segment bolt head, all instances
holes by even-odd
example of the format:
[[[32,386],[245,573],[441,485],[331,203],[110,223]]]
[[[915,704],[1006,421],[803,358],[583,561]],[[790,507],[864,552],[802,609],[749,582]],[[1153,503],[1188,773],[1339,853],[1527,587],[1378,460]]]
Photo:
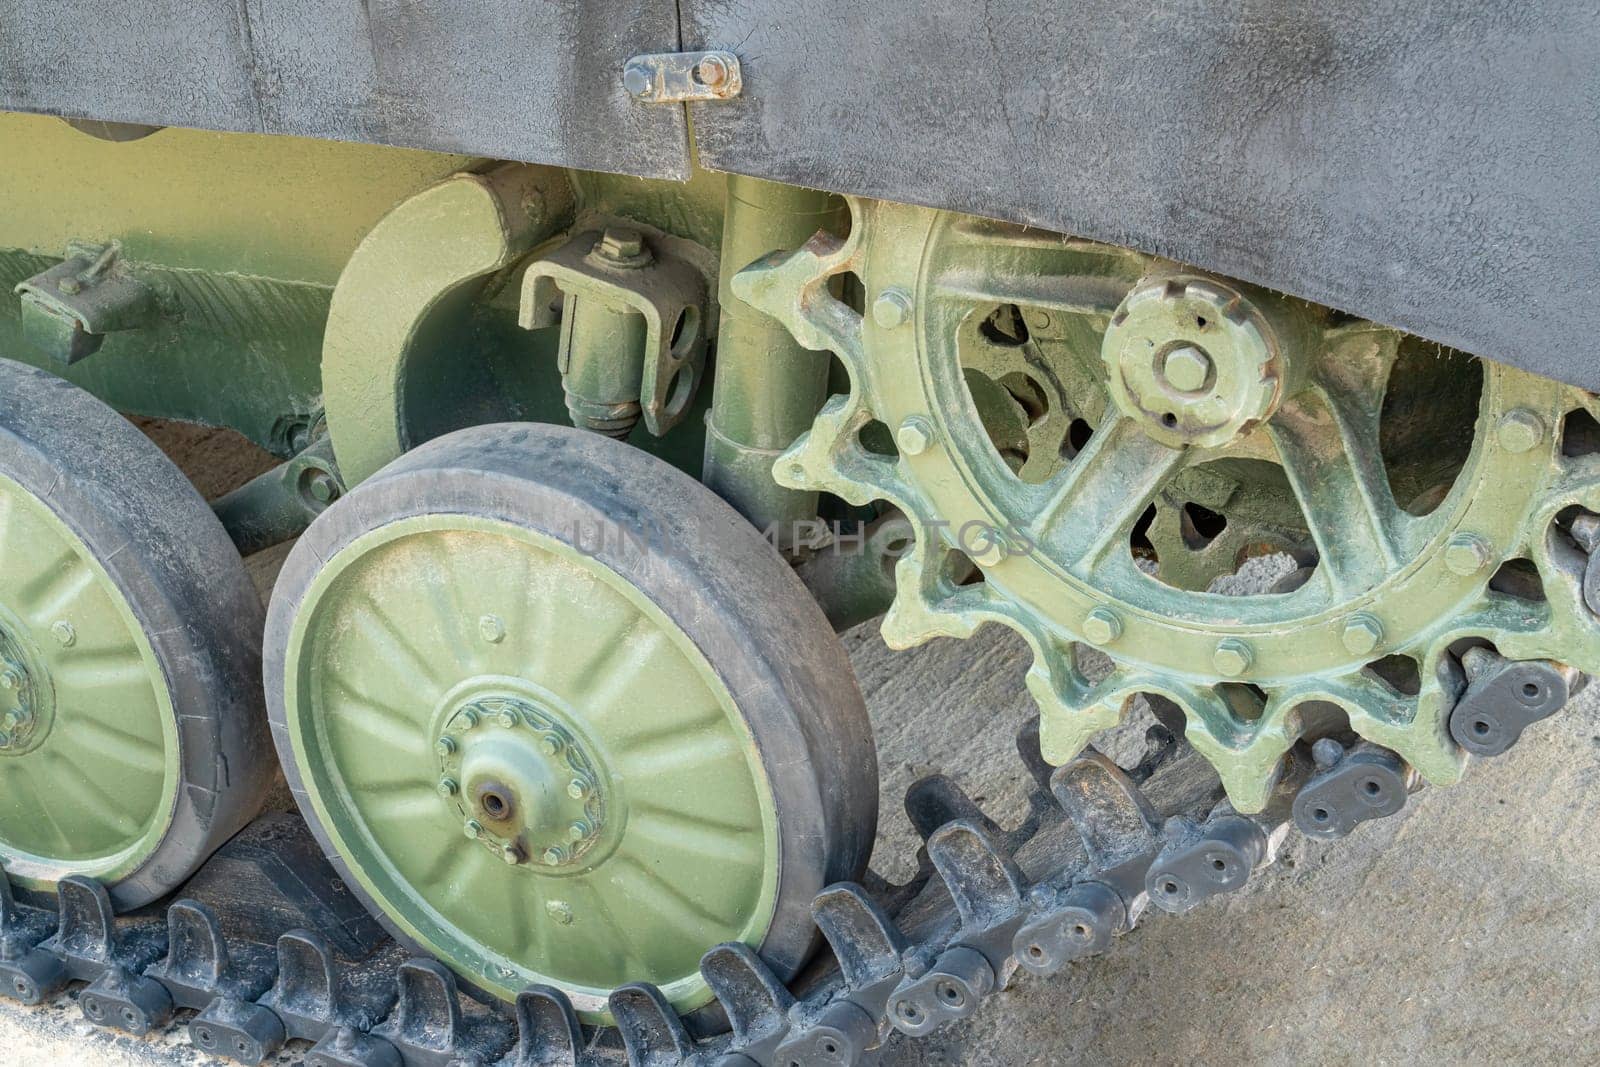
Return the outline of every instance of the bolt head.
[[[546,900],[545,907],[548,915],[560,925],[570,925],[574,917],[572,908],[567,902],[555,899]]]
[[[555,866],[560,864],[565,860],[566,856],[565,851],[559,847],[552,847],[545,849],[542,858],[544,863],[549,866]]]
[[[1247,642],[1234,638],[1228,638],[1220,641],[1213,655],[1213,665],[1218,672],[1226,677],[1239,677],[1249,670],[1253,659],[1252,649]]]
[[[580,820],[574,822],[569,826],[567,834],[569,841],[576,842],[583,840],[590,832],[590,826],[585,822]]]
[[[634,97],[644,96],[652,88],[653,78],[649,67],[642,63],[630,63],[625,66],[623,74],[623,85],[627,92]]]
[[[54,623],[51,628],[51,633],[62,647],[70,647],[74,645],[76,640],[76,631],[74,626],[66,620],[61,620]]]
[[[19,689],[22,683],[21,675],[17,669],[9,667],[0,672],[0,689],[7,691],[13,691]]]
[[[503,861],[509,865],[516,865],[522,863],[525,857],[520,847],[515,844],[507,844],[501,848],[500,855]]]
[[[1186,393],[1198,392],[1204,387],[1213,370],[1211,360],[1204,351],[1192,344],[1173,350],[1165,356],[1162,366],[1162,378],[1175,390]]]
[[[509,710],[505,710],[499,715],[498,722],[503,728],[510,729],[514,728],[519,725],[521,721],[516,712]]]
[[[1007,544],[1004,535],[999,531],[991,527],[984,527],[969,538],[966,546],[972,559],[981,566],[990,567],[996,566],[1006,558]]]
[[[469,839],[477,839],[483,834],[483,828],[479,822],[475,820],[468,820],[463,823],[463,835]]]
[[[1458,534],[1450,541],[1445,550],[1444,561],[1448,570],[1461,577],[1469,577],[1477,574],[1487,567],[1490,561],[1490,548],[1481,537],[1473,534]]]
[[[1357,655],[1371,654],[1383,639],[1383,630],[1379,620],[1367,613],[1358,613],[1346,622],[1341,637],[1344,647],[1351,653]]]
[[[310,497],[319,503],[328,504],[339,496],[339,489],[336,481],[330,474],[324,471],[318,471],[310,477],[307,487]]]
[[[589,792],[589,787],[582,779],[572,779],[567,786],[567,793],[570,798],[578,800],[582,800],[587,799]]]
[[[922,454],[930,447],[933,437],[932,427],[924,417],[914,415],[905,419],[897,430],[895,436],[897,445],[902,453],[913,456]]]
[[[1122,627],[1120,619],[1115,612],[1102,606],[1091,611],[1084,621],[1083,631],[1085,638],[1094,645],[1101,646],[1111,644],[1121,635]]]
[[[562,749],[562,743],[559,737],[553,734],[547,734],[541,739],[540,748],[543,754],[547,756],[554,756],[560,753]]]
[[[902,288],[892,287],[882,291],[873,303],[872,314],[875,324],[884,329],[896,329],[909,322],[913,308],[911,295]]]
[[[437,791],[440,796],[448,798],[455,795],[458,791],[459,787],[457,782],[453,779],[449,777],[442,777],[437,784]]]
[[[699,63],[696,70],[699,81],[703,84],[713,88],[719,87],[727,81],[729,74],[728,64],[719,56],[711,55],[703,58]]]
[[[606,258],[619,261],[633,260],[643,254],[644,250],[643,238],[639,231],[623,227],[608,227],[603,233],[596,247],[600,255]]]
[[[1528,409],[1516,409],[1507,413],[1501,418],[1498,429],[1498,438],[1502,447],[1511,453],[1524,453],[1536,447],[1544,437],[1544,424],[1538,415]]]
[[[452,754],[456,751],[457,747],[456,741],[451,736],[440,736],[436,743],[436,749],[441,755],[448,756]]]
[[[57,288],[61,292],[68,295],[75,295],[82,291],[82,282],[76,277],[68,276],[60,279],[57,284]]]

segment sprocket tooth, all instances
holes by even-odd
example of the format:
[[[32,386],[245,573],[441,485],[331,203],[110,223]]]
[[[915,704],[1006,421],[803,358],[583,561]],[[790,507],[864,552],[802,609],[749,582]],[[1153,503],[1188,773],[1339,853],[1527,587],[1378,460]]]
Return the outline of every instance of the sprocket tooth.
[[[902,967],[902,958],[908,943],[903,933],[864,890],[852,883],[839,883],[825,889],[814,898],[812,908],[814,921],[833,951],[846,984],[853,989],[869,987],[898,975]]]
[[[609,1005],[625,1047],[630,1067],[675,1067],[693,1053],[693,1044],[676,1012],[657,988],[649,983],[632,983],[616,988],[609,997]]]
[[[735,1039],[746,1046],[781,1035],[787,1025],[785,1015],[794,1002],[793,996],[749,946],[739,942],[727,942],[714,947],[702,959],[700,967],[702,975],[726,1013]]]
[[[569,998],[560,990],[547,985],[534,985],[521,990],[516,999],[514,1009],[518,1031],[518,1044],[512,1057],[502,1063],[501,1067],[577,1067],[580,1055],[585,1046],[581,1024]]]
[[[1124,771],[1102,753],[1090,750],[1057,770],[1051,781],[1052,791],[1079,834],[1091,864],[1098,871],[1115,870],[1153,851],[1155,847],[1158,821],[1152,806]]]
[[[1023,879],[1014,862],[995,848],[979,824],[965,819],[943,825],[928,841],[929,855],[946,886],[961,918],[963,930],[981,930],[997,924],[1021,908],[1023,897]]]
[[[1020,726],[1016,739],[1017,752],[1027,771],[1038,787],[1043,790],[1048,790],[1050,779],[1055,770],[1054,766],[1044,759],[1041,748],[1039,720],[1035,717],[1027,720]]]

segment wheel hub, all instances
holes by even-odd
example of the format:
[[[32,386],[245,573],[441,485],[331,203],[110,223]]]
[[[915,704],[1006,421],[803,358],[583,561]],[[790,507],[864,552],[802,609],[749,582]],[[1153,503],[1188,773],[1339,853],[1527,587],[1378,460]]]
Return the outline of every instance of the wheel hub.
[[[1137,420],[1146,435],[1172,447],[1215,447],[1237,440],[1273,413],[1282,395],[1284,355],[1277,334],[1260,309],[1238,293],[1208,279],[1182,277],[1155,280],[1138,286],[1123,302],[1111,320],[1102,349],[1112,398],[1122,413]]]
[[[53,722],[54,691],[48,672],[39,658],[17,634],[13,628],[0,621],[0,757],[17,757],[36,750],[47,738]]]
[[[577,733],[565,723],[563,714],[517,696],[499,695],[472,698],[449,713],[436,742],[440,793],[466,834],[509,865],[528,864],[531,870],[552,874],[576,870],[594,859],[591,853],[605,837],[609,789],[602,770]]]

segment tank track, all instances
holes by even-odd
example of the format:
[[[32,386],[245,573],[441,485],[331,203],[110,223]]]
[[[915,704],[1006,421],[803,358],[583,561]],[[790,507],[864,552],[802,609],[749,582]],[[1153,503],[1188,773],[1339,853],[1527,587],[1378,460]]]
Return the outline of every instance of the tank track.
[[[697,1039],[654,986],[630,983],[609,996],[616,1028],[585,1029],[563,992],[530,986],[504,1011],[466,998],[450,970],[365,929],[371,922],[325,866],[299,853],[282,862],[298,887],[324,879],[300,901],[305,913],[286,933],[225,938],[225,925],[268,926],[281,914],[235,916],[250,900],[214,908],[187,895],[219,880],[250,881],[207,864],[166,909],[116,917],[104,887],[81,876],[61,881],[55,911],[18,901],[0,874],[0,994],[34,1006],[79,983],[78,1003],[89,1022],[139,1035],[170,1027],[189,1008],[188,1037],[199,1050],[237,1062],[257,1065],[292,1039],[310,1042],[308,1067],[507,1067],[839,1065],[857,1064],[894,1029],[915,1038],[972,1014],[1020,970],[1044,976],[1104,950],[1154,910],[1182,914],[1216,895],[1236,891],[1273,860],[1292,822],[1319,837],[1339,837],[1358,822],[1399,812],[1417,780],[1390,752],[1324,739],[1310,759],[1297,753],[1263,813],[1235,813],[1208,763],[1162,725],[1148,729],[1142,759],[1127,770],[1093,749],[1058,769],[1041,760],[1036,722],[1018,736],[1019,751],[1034,783],[1023,824],[1004,831],[944,775],[923,778],[907,791],[906,810],[923,841],[917,877],[898,887],[875,878],[827,887],[813,902],[814,923],[832,950],[787,988],[747,945],[719,944],[700,966],[730,1025],[729,1033]],[[1490,713],[1473,692],[1495,687],[1474,685],[1461,698],[1456,713],[1474,718]],[[1542,669],[1544,665],[1504,663],[1500,671]]]

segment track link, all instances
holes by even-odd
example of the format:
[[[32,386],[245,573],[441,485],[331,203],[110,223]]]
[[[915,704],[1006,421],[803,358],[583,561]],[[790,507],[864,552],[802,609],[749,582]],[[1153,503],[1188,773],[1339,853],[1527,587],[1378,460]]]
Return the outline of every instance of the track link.
[[[1035,783],[1023,825],[1004,831],[943,775],[919,780],[906,795],[907,812],[924,842],[917,877],[905,885],[838,883],[813,901],[814,923],[832,951],[787,989],[749,946],[730,942],[709,950],[700,967],[731,1025],[728,1034],[697,1039],[653,985],[625,984],[609,997],[616,1029],[585,1030],[565,994],[546,985],[526,988],[508,1008],[486,1007],[463,995],[451,970],[380,937],[349,937],[350,919],[312,899],[305,910],[346,945],[307,929],[229,939],[216,909],[193,899],[177,899],[160,915],[115,916],[103,885],[77,876],[61,881],[54,911],[17,900],[0,874],[0,994],[37,1005],[77,982],[83,1015],[95,1024],[141,1035],[170,1025],[187,1008],[189,1040],[205,1053],[257,1065],[291,1040],[310,1041],[309,1067],[549,1067],[597,1064],[834,1067],[859,1063],[895,1029],[914,1038],[971,1015],[1020,970],[1045,977],[1105,949],[1154,911],[1181,914],[1220,894],[1235,892],[1272,861],[1293,822],[1311,831],[1316,798],[1385,789],[1369,815],[1339,810],[1339,827],[1400,810],[1415,781],[1362,748],[1295,759],[1261,814],[1235,813],[1206,761],[1162,726],[1150,727],[1142,760],[1127,770],[1093,749],[1058,769],[1043,763],[1035,724],[1018,737],[1019,752]],[[206,886],[208,866],[185,887]],[[326,873],[336,897],[344,890]]]

